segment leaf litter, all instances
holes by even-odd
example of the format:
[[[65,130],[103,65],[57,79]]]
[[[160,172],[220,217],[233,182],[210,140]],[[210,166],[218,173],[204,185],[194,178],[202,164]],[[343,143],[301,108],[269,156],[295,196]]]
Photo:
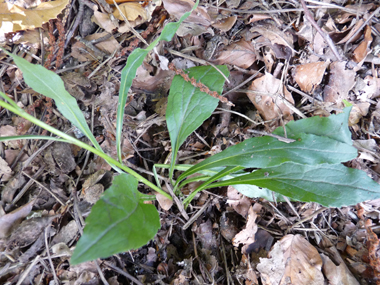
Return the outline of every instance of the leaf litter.
[[[142,248],[99,262],[88,262],[74,266],[70,265],[69,259],[92,205],[106,193],[115,174],[103,160],[80,149],[57,142],[50,144],[43,141],[20,141],[1,142],[0,153],[1,196],[0,219],[2,257],[0,263],[0,281],[9,284],[37,283],[43,279],[78,284],[92,281],[113,284],[125,284],[131,280],[137,284],[159,283],[164,284],[234,284],[238,282],[248,284],[361,284],[379,284],[380,268],[378,229],[380,204],[374,200],[339,209],[321,207],[314,203],[303,203],[284,199],[279,195],[265,195],[266,199],[245,197],[231,187],[214,190],[198,197],[187,211],[193,219],[190,227],[185,229],[177,208],[162,197],[158,198],[162,225],[155,239]],[[126,106],[123,135],[123,159],[130,167],[146,171],[154,163],[166,163],[170,142],[163,118],[166,97],[175,72],[164,69],[163,59],[174,62],[177,70],[208,63],[228,66],[234,85],[228,87],[228,97],[236,107],[224,106],[190,135],[181,149],[181,160],[190,163],[202,159],[216,147],[225,148],[252,137],[251,129],[262,132],[270,132],[289,121],[307,117],[336,115],[347,102],[353,106],[349,119],[354,144],[360,155],[346,165],[366,171],[376,182],[380,180],[378,145],[380,125],[378,64],[379,42],[378,5],[371,2],[344,4],[340,1],[323,2],[307,1],[307,8],[321,29],[317,31],[300,3],[263,1],[226,1],[216,6],[203,2],[182,25],[172,41],[161,45],[145,59],[131,88]],[[120,86],[120,73],[130,52],[155,38],[165,24],[178,18],[193,5],[193,1],[154,1],[118,3],[120,10],[110,2],[89,3],[82,0],[75,2],[55,1],[43,3],[19,0],[12,7],[2,2],[0,45],[9,50],[17,48],[20,55],[34,63],[45,63],[65,80],[66,88],[78,101],[87,123],[104,151],[116,158],[115,143],[117,91]],[[1,52],[0,57],[2,89],[23,108],[57,128],[81,137],[81,130],[75,130],[51,103],[26,87],[22,75]],[[39,129],[0,110],[0,136],[42,133]],[[46,269],[40,259],[48,250],[53,267]],[[87,22],[95,22],[95,30],[86,32],[84,27]],[[66,40],[55,43],[48,39],[65,36]],[[51,60],[43,57],[54,50]],[[223,132],[217,125],[221,122],[225,127]],[[337,62],[336,52],[343,59]],[[65,27],[59,31],[60,20]],[[327,34],[332,42],[323,40]],[[23,275],[24,270],[30,270],[28,276]],[[222,115],[234,111],[228,118]],[[85,6],[89,13],[81,13]]]

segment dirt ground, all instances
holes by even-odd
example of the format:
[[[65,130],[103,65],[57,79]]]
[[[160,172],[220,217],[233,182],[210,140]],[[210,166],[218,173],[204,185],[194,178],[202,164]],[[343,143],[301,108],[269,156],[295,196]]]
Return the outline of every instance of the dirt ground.
[[[70,257],[82,233],[86,218],[101,194],[109,188],[116,173],[102,158],[76,146],[60,142],[31,139],[25,140],[0,141],[0,284],[302,284],[380,284],[380,198],[340,208],[328,208],[313,202],[297,202],[285,197],[244,197],[232,186],[201,191],[186,209],[175,204],[167,210],[161,202],[153,201],[159,212],[161,227],[155,237],[143,247],[106,258],[74,265],[70,265]],[[291,121],[317,116],[324,117],[340,113],[347,103],[353,105],[348,124],[359,156],[343,165],[362,170],[379,183],[380,163],[379,144],[380,136],[380,5],[379,1],[313,0],[297,1],[243,0],[203,1],[181,26],[171,41],[159,43],[137,70],[125,108],[123,135],[123,163],[153,182],[152,165],[170,163],[171,147],[165,116],[170,85],[177,71],[196,66],[226,65],[230,73],[221,95],[226,98],[196,132],[192,133],[178,151],[178,162],[193,164],[253,136],[270,135],[274,129]],[[67,90],[77,101],[96,139],[106,153],[116,158],[116,116],[122,70],[130,54],[137,48],[145,48],[158,37],[167,24],[176,21],[193,6],[192,0],[122,1],[59,0],[51,2],[30,0],[0,0],[0,47],[53,71],[61,77]],[[2,50],[0,54],[0,90],[31,115],[60,130],[88,142],[56,108],[54,101],[32,90],[25,82],[22,72]],[[46,131],[0,106],[0,136],[33,135],[50,135]],[[180,200],[189,195],[199,184],[191,183],[181,190]],[[139,191],[151,194],[151,190],[139,184]],[[276,100],[277,91],[282,89],[283,100]],[[165,175],[165,169],[158,169],[159,175]]]

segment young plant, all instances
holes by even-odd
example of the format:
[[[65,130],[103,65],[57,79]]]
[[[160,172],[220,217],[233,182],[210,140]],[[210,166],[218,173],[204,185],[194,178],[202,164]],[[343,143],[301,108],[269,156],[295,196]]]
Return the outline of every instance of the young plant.
[[[174,189],[179,189],[190,181],[204,181],[194,192],[184,199],[183,204],[188,205],[198,192],[210,188],[232,185],[243,194],[250,197],[263,197],[271,200],[273,196],[270,191],[276,191],[279,201],[283,194],[294,200],[308,202],[316,202],[326,206],[340,207],[380,197],[380,185],[368,177],[365,172],[345,167],[341,163],[354,159],[357,155],[357,151],[352,145],[348,122],[350,108],[343,109],[343,113],[326,118],[314,117],[292,122],[285,126],[287,137],[295,141],[289,143],[267,136],[249,139],[207,159],[195,165],[176,165],[176,159],[179,148],[190,134],[198,128],[212,113],[218,104],[218,99],[201,91],[193,82],[202,82],[212,91],[221,93],[225,78],[229,73],[225,66],[218,66],[219,71],[209,66],[191,68],[186,71],[189,78],[193,78],[191,83],[178,74],[174,77],[169,94],[166,119],[172,145],[172,160],[170,165],[155,165],[159,167],[169,168],[169,176],[172,181],[174,170],[183,171],[174,183]],[[55,74],[40,66],[36,66],[15,55],[11,55],[24,75],[25,82],[36,91],[55,100],[58,110],[90,139],[94,147],[84,143],[38,120],[20,108],[4,94],[0,94],[8,103],[0,101],[0,106],[7,109],[56,135],[61,138],[34,136],[0,137],[0,141],[18,139],[52,139],[75,144],[103,158],[119,172],[111,186],[94,206],[86,221],[84,232],[75,249],[70,262],[76,264],[98,258],[104,258],[114,254],[141,247],[154,237],[160,226],[158,210],[152,205],[145,204],[145,200],[152,200],[155,196],[142,194],[137,190],[138,182],[142,182],[153,190],[172,199],[169,194],[134,171],[122,164],[120,143],[124,109],[128,91],[136,74],[136,70],[150,50],[161,40],[170,40],[180,24],[190,13],[186,13],[177,23],[168,24],[162,32],[161,36],[146,49],[137,49],[130,55],[123,71],[119,97],[116,138],[118,151],[118,161],[110,157],[103,152],[90,131],[82,114],[74,98],[64,90],[62,80]],[[273,133],[279,136],[284,136],[284,128],[278,128]],[[187,178],[194,173],[203,174],[195,178]],[[245,169],[256,169],[253,171],[245,171]]]

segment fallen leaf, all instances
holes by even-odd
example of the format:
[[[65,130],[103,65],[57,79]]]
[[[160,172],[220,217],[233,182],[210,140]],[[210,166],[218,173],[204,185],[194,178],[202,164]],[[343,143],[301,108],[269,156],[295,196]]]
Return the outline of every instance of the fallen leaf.
[[[0,173],[1,181],[4,182],[8,181],[11,177],[12,175],[12,170],[9,166],[7,162],[0,156]],[[1,230],[1,226],[0,228]]]
[[[287,121],[293,120],[293,111],[287,107],[279,97],[283,90],[285,94],[285,98],[292,104],[294,104],[294,100],[289,91],[285,87],[281,86],[282,84],[281,80],[277,79],[272,74],[266,73],[265,75],[253,81],[249,88],[249,90],[255,91],[255,93],[248,92],[247,94],[249,98],[255,106],[264,120],[272,120],[281,116],[283,116],[284,120]]]
[[[119,7],[121,11],[127,19],[129,21],[133,21],[137,20],[138,16],[142,18],[143,22],[146,22],[149,17],[146,10],[145,9],[142,5],[137,2],[128,2],[120,5],[119,6]],[[122,21],[124,21],[124,19],[120,13],[119,9],[115,9],[113,13],[114,17]]]
[[[327,256],[321,253],[321,257],[323,261],[323,272],[327,279],[330,285],[358,285],[360,284],[355,278],[349,270],[343,260],[339,265],[335,265],[333,261]]]
[[[294,72],[294,78],[297,83],[302,91],[309,93],[313,91],[316,86],[320,84],[323,78],[325,71],[330,62],[320,62],[309,63],[305,64],[296,66]]]
[[[159,193],[157,193],[156,196],[158,202],[162,208],[163,209],[166,211],[167,211],[171,208],[173,204],[173,200],[170,199],[163,195]]]
[[[257,266],[257,270],[261,273],[261,279],[264,285],[270,285],[274,284],[279,285],[285,284],[300,285],[306,284],[311,285],[324,285],[324,278],[321,271],[322,267],[322,260],[318,252],[305,238],[300,235],[287,235],[275,244],[269,254],[269,258],[260,258],[260,262]]]
[[[239,192],[232,186],[228,186],[227,191],[227,196],[228,198],[227,203],[232,206],[235,211],[246,219],[248,212],[251,206],[251,202],[250,199]]]
[[[355,80],[356,72],[353,70],[346,69],[347,62],[341,61],[343,62],[334,62],[330,64],[329,81],[325,87],[323,93],[325,102],[331,102],[337,104],[338,106],[342,104],[342,99],[348,99],[348,92],[353,88],[355,84]]]
[[[184,13],[189,12],[195,3],[190,0],[162,0],[165,8],[171,16],[174,16],[178,20]],[[211,18],[204,7],[198,6],[185,21],[188,23],[199,24],[204,26],[209,27],[211,23]]]
[[[112,36],[106,40],[100,42],[94,45],[102,51],[108,54],[113,54],[113,53],[121,48],[121,46],[116,39]],[[85,39],[88,41],[96,40],[105,36],[109,34],[107,32],[103,32],[101,33],[95,33],[86,37]]]
[[[246,69],[250,67],[256,60],[256,51],[254,47],[251,43],[246,41],[242,39],[242,40],[231,44],[224,49],[226,50],[221,51],[217,56],[212,62],[216,64],[228,64],[235,65],[242,68]]]
[[[114,29],[118,28],[118,24],[117,21],[113,21],[110,17],[110,15],[105,13],[99,12],[97,7],[98,6],[94,5],[95,6],[94,10],[94,14],[91,19],[94,22],[100,27],[104,29],[106,32],[111,33],[112,33]]]
[[[248,211],[248,217],[247,219],[246,228],[240,232],[233,238],[232,242],[235,247],[239,247],[239,244],[248,245],[254,243],[255,239],[255,232],[256,234],[258,228],[256,222],[257,214],[258,213],[254,212],[252,205]]]
[[[33,29],[40,27],[51,19],[55,19],[62,10],[69,4],[69,0],[58,0],[54,1],[48,2],[43,2],[36,7],[32,9],[27,9],[8,3],[0,3],[0,25],[2,28],[0,34],[18,31],[20,30]]]
[[[217,28],[224,32],[228,32],[234,25],[236,23],[237,17],[237,16],[231,16],[225,19],[220,20],[213,24],[211,25],[215,28]]]
[[[371,30],[370,26],[367,25],[364,30],[364,38],[363,40],[355,50],[354,50],[352,58],[354,62],[358,63],[365,59],[368,54],[369,54],[370,50],[370,46],[372,42],[373,39],[371,35]]]

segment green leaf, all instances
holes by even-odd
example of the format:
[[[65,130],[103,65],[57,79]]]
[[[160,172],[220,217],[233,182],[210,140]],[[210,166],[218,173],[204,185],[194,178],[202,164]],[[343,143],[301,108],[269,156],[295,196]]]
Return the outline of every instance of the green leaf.
[[[91,212],[86,221],[84,232],[75,249],[70,261],[72,265],[99,258],[105,258],[115,254],[138,248],[148,243],[156,234],[160,226],[159,215],[154,205],[144,204],[144,195],[137,191],[138,182],[135,178],[127,174],[120,174],[114,178],[113,184],[93,207]]]
[[[121,144],[121,138],[124,116],[124,110],[128,95],[128,92],[136,75],[137,69],[142,63],[147,54],[162,40],[167,41],[171,40],[178,29],[180,25],[191,13],[198,6],[199,0],[197,0],[191,10],[183,15],[178,22],[174,22],[166,24],[159,37],[149,45],[146,49],[142,49],[138,48],[133,51],[129,56],[126,64],[122,71],[121,78],[121,82],[119,92],[119,96],[117,113],[116,134],[116,142],[117,148],[118,158],[120,162],[122,161]]]
[[[268,190],[269,189],[259,187],[255,185],[242,184],[238,184],[233,186],[238,192],[250,198],[259,198],[257,197],[263,198],[269,201],[284,202],[285,202],[285,200],[281,194]]]
[[[35,65],[30,63],[24,59],[8,52],[6,53],[11,56],[18,67],[22,71],[25,82],[35,91],[44,95],[45,96],[53,99],[60,113],[89,138],[92,143],[97,149],[102,150],[91,132],[84,117],[82,112],[79,108],[76,99],[66,91],[62,79],[56,74],[40,65]]]
[[[218,105],[219,100],[203,92],[198,88],[187,82],[180,76],[176,75],[172,82],[169,94],[166,115],[167,124],[172,146],[172,157],[170,175],[172,178],[173,168],[175,162],[177,153],[181,145],[191,133],[197,129],[206,119],[210,117],[212,113]],[[210,66],[201,66],[189,68],[189,78],[193,77],[207,86],[211,91],[222,92],[225,79],[216,69]],[[228,78],[229,72],[226,66],[217,66]]]
[[[366,200],[376,199],[380,197],[380,185],[367,176],[365,172],[356,169],[348,168],[340,164],[332,164],[304,165],[291,162],[287,162],[278,166],[257,170],[250,174],[241,176],[236,178],[215,183],[210,185],[210,187],[217,187],[229,185],[250,184],[269,189],[298,201],[309,202],[316,202],[325,206],[332,207],[339,207],[351,205],[362,202]]]
[[[348,127],[348,120],[350,113],[352,107],[348,107],[343,109],[343,113],[336,115],[331,115],[328,117],[321,117],[317,116],[305,119],[290,122],[285,126],[288,139],[289,138],[297,138],[300,133],[312,134],[320,136],[324,136],[349,145],[352,145],[351,134]],[[276,135],[285,136],[283,127],[279,127],[272,133]]]
[[[260,168],[269,167],[281,164],[288,161],[309,165],[327,163],[333,164],[348,161],[357,157],[357,151],[353,146],[325,137],[302,133],[292,137],[297,141],[290,143],[285,143],[273,137],[268,136],[252,138],[236,145],[228,148],[220,153],[210,157],[181,174],[177,181],[180,181],[190,175],[206,169],[224,166],[241,166],[253,168]]]

